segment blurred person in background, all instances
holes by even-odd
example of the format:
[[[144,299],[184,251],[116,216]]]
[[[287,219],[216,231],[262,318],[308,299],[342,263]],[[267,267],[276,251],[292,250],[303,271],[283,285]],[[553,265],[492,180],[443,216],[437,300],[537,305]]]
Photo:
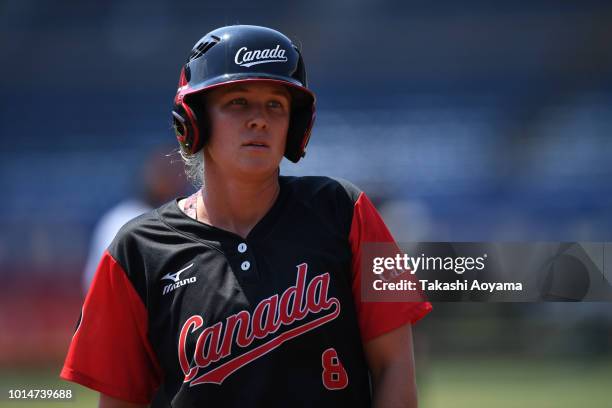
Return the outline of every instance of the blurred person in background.
[[[186,180],[179,167],[173,164],[173,160],[167,156],[172,150],[170,146],[155,148],[149,153],[140,171],[138,179],[139,194],[127,198],[114,206],[101,216],[93,231],[87,259],[83,275],[83,288],[84,294],[88,291],[100,260],[104,252],[108,247],[121,227],[132,219],[151,210],[172,199],[187,190]]]

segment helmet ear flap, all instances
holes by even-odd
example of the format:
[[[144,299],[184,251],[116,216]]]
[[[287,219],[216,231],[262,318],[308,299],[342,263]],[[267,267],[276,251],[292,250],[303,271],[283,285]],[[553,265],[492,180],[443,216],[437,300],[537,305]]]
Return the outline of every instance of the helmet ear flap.
[[[176,137],[182,149],[189,154],[195,154],[202,146],[201,139],[196,114],[188,105],[182,101],[178,103],[175,103],[172,112],[173,129],[174,129]]]
[[[292,95],[292,106],[285,153],[285,157],[292,162],[296,163],[306,155],[306,147],[310,138],[312,128],[315,118],[315,106],[313,97],[302,92],[297,91],[290,88],[289,90]]]

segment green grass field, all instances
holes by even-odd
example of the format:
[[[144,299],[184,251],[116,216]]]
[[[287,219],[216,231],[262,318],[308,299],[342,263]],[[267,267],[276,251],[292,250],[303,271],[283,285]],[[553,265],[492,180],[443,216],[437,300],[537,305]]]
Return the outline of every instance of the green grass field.
[[[493,407],[497,408],[514,407],[560,408],[567,407],[606,408],[612,407],[612,360],[567,361],[530,359],[521,358],[517,359],[434,360],[427,365],[420,364],[418,373],[421,408],[434,408],[451,407],[456,408]],[[96,407],[97,394],[80,386],[62,381],[57,376],[57,370],[48,369],[39,371],[30,369],[9,372],[5,371],[0,372],[0,388],[3,394],[0,400],[0,407],[7,408],[65,407],[70,408]],[[70,401],[12,401],[8,399],[7,389],[12,388],[71,389],[76,397]]]
[[[426,408],[452,407],[456,408],[493,407],[498,408],[513,407],[561,408],[565,407],[612,408],[612,360],[570,361],[527,359],[491,359],[436,361],[419,373],[420,406]]]

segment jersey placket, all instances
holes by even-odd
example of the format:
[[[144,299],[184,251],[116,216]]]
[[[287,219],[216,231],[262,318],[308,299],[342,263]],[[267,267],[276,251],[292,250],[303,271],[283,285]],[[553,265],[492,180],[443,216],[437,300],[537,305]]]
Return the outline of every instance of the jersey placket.
[[[255,258],[252,247],[246,239],[235,239],[233,238],[222,244],[222,248],[235,275],[240,280],[246,283],[257,282],[260,278]]]

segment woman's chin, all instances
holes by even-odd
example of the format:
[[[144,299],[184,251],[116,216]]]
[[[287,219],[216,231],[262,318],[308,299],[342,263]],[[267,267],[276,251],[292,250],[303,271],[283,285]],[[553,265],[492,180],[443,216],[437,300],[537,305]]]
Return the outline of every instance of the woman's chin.
[[[264,179],[276,173],[280,164],[280,160],[270,160],[270,158],[258,157],[247,157],[249,158],[244,158],[237,163],[238,171],[240,174],[247,178],[259,178]]]

